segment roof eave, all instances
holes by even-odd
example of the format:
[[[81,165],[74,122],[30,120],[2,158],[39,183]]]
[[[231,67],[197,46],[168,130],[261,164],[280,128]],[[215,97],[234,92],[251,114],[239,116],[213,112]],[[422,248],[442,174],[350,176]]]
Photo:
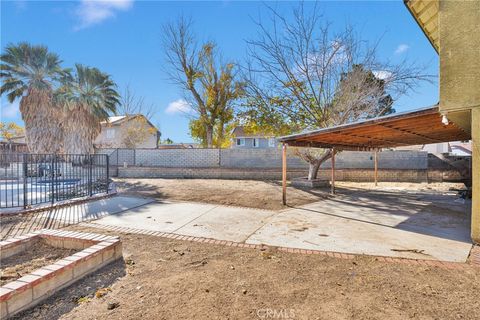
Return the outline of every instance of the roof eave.
[[[425,29],[423,25],[418,19],[418,18],[409,5],[409,2],[410,4],[411,0],[404,0],[404,4],[422,31],[437,54],[439,53],[439,48],[436,46],[428,32]]]

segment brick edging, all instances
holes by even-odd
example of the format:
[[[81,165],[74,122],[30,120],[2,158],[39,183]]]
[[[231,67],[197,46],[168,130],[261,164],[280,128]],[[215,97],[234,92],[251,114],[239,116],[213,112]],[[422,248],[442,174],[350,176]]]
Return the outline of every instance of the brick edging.
[[[403,263],[404,264],[422,266],[433,266],[446,269],[462,269],[469,266],[468,263],[433,260],[416,259],[380,256],[361,254],[355,254],[329,251],[292,248],[266,245],[264,244],[249,244],[242,242],[236,242],[224,240],[219,240],[211,238],[198,237],[181,235],[173,233],[154,231],[124,227],[119,227],[86,222],[83,222],[78,225],[95,228],[102,229],[124,233],[130,233],[148,235],[178,240],[199,242],[233,247],[259,249],[274,248],[280,251],[290,253],[323,255],[336,258],[351,260],[358,256],[366,257],[371,257],[383,262]],[[472,266],[480,267],[480,246],[478,252],[478,260],[469,260]]]
[[[0,242],[0,248],[3,256],[12,256],[20,251],[27,250],[26,246],[29,242],[34,243],[36,238],[42,238],[55,247],[78,249],[79,251],[69,256],[42,267],[18,279],[9,282],[0,288],[0,318],[6,318],[34,306],[58,291],[72,284],[83,277],[114,261],[122,257],[122,245],[118,236],[110,236],[99,234],[59,230],[43,229],[21,236],[8,239]]]

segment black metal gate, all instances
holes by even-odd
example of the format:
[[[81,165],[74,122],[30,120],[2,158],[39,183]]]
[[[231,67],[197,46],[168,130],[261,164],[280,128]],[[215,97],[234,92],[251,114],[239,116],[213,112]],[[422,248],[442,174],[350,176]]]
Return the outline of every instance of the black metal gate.
[[[108,193],[109,179],[109,155],[99,154],[23,154],[13,153],[11,154],[0,154],[0,208],[6,208],[21,207],[28,208],[35,205],[45,203],[52,203],[75,198],[92,196],[96,194]]]

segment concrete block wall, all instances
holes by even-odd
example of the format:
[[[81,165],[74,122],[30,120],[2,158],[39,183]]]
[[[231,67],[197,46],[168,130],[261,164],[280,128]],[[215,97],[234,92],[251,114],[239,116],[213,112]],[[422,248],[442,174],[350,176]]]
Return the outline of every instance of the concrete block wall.
[[[220,166],[227,168],[281,168],[282,164],[282,153],[281,149],[222,149],[220,152]],[[302,169],[308,168],[308,164],[296,156],[290,154],[287,157],[287,167],[297,169],[301,168]]]
[[[145,167],[129,167],[127,168],[119,167],[118,172],[118,177],[125,178],[154,178],[187,179],[234,179],[257,180],[280,180],[282,176],[281,169],[268,169],[236,168],[189,168]],[[287,178],[290,179],[306,176],[306,171],[301,169],[292,169],[287,172]]]
[[[154,178],[187,179],[236,179],[259,180],[281,180],[282,174],[281,169],[276,168],[270,169],[246,168],[172,168],[150,167],[132,167],[124,168],[120,167],[118,176],[122,178]],[[378,180],[381,182],[407,182],[418,183],[459,181],[461,176],[453,172],[448,172],[428,170],[423,170],[383,169],[379,169],[378,174]],[[335,179],[339,181],[370,182],[374,182],[374,170],[370,169],[337,169]],[[287,173],[288,180],[307,176],[307,169],[290,169]],[[318,178],[329,181],[331,177],[331,169],[319,169]]]
[[[392,169],[423,170],[428,168],[428,153],[423,151],[383,151],[378,153],[378,169]],[[374,169],[374,152],[350,151],[344,151],[337,154],[335,158],[335,167],[338,169]],[[322,164],[321,168],[331,168],[331,161],[327,161]]]
[[[135,149],[99,149],[97,153],[111,154],[110,164],[116,164],[117,160],[120,167],[125,163],[130,166],[168,167],[177,168],[250,168],[282,168],[282,158],[281,149]],[[422,170],[428,168],[428,153],[421,151],[384,151],[379,153],[379,169],[413,169]],[[373,152],[343,151],[336,156],[336,168],[351,168],[374,169]],[[287,159],[287,167],[297,169],[308,169],[308,164],[290,152]],[[331,162],[327,160],[321,168],[330,168]]]
[[[220,167],[220,149],[137,149],[135,153],[135,166],[151,166],[166,167],[187,168],[210,167]]]

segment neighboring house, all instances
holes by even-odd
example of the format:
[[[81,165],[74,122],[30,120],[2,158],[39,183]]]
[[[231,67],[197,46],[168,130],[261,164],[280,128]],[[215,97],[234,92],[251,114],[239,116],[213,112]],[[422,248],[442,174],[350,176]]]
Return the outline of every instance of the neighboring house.
[[[161,144],[157,147],[160,149],[192,149],[201,148],[200,144],[196,143],[174,143],[170,144]]]
[[[101,132],[94,141],[94,145],[99,148],[157,148],[160,140],[160,132],[146,117],[140,114],[135,115],[129,115],[109,117],[108,121],[101,122],[102,129]]]
[[[8,142],[22,144],[26,144],[26,139],[24,135],[20,135],[22,136],[16,136],[9,139]]]
[[[233,139],[232,144],[232,148],[277,148],[277,142],[274,136],[262,134],[263,133],[251,134],[245,133],[244,126],[236,126],[232,132]]]
[[[0,154],[5,153],[28,153],[28,148],[26,143],[20,143],[8,141],[0,141]]]
[[[393,149],[395,150],[407,150],[426,151],[432,154],[441,154],[451,156],[472,156],[472,146],[471,141],[453,141],[451,142],[446,142],[430,144],[422,145],[415,145],[404,147],[399,147]]]

